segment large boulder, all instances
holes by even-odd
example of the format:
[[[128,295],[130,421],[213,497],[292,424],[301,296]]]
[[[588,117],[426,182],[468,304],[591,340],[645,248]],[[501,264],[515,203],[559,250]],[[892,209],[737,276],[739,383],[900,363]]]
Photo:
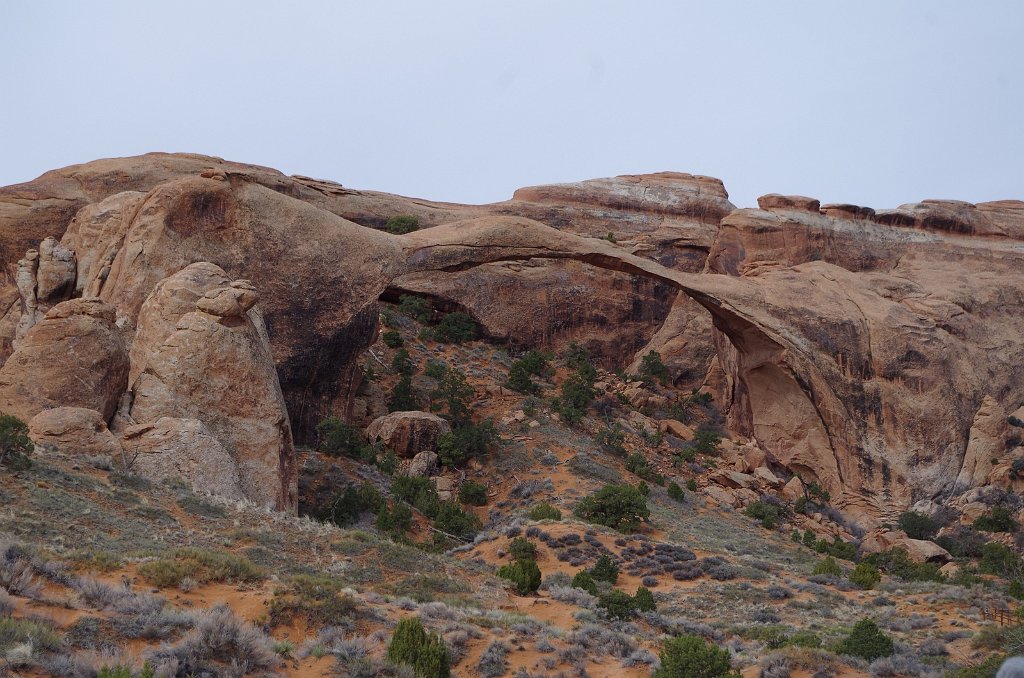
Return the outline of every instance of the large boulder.
[[[186,480],[195,491],[212,493],[229,499],[239,500],[245,497],[237,464],[225,448],[202,422],[196,419],[161,417],[154,422],[130,427],[124,433],[122,441],[126,457],[133,470],[143,476],[157,482],[176,478]]]
[[[394,412],[376,419],[366,428],[366,437],[372,442],[380,442],[400,456],[411,458],[424,451],[436,451],[438,438],[451,430],[449,423],[437,415],[419,411],[405,411],[403,412]]]
[[[15,351],[0,370],[0,411],[17,416],[27,421],[45,409],[60,407],[78,407],[98,411],[105,422],[110,420],[120,397],[127,385],[129,362],[125,344],[115,324],[115,309],[98,299],[73,299],[54,306],[23,338]]]
[[[106,456],[120,460],[122,449],[118,441],[109,430],[101,414],[97,410],[75,407],[59,407],[42,411],[28,422],[29,436],[36,445],[45,449],[51,449],[64,454],[102,457]]]
[[[260,316],[251,312],[257,295],[246,282],[207,290],[176,323],[173,330],[161,342],[159,328],[140,327],[139,333],[147,335],[147,351],[133,353],[142,367],[133,384],[129,418],[136,423],[154,423],[164,417],[200,420],[235,461],[244,496],[258,505],[293,511],[297,504],[297,470],[289,422],[270,349]],[[180,280],[161,285],[156,293],[179,300],[170,290],[177,290],[190,299],[194,292],[183,282],[195,279],[196,268],[187,268],[178,274]],[[147,317],[164,329],[168,316],[155,300]],[[235,296],[241,289],[244,303],[198,306],[204,300]],[[216,278],[218,272],[204,269],[201,275]]]

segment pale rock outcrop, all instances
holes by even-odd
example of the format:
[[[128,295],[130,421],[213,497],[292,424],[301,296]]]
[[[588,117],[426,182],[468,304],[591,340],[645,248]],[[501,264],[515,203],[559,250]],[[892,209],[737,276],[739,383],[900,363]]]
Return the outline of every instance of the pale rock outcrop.
[[[73,299],[54,306],[23,338],[15,351],[0,370],[0,411],[18,416],[27,422],[42,410],[59,407],[80,407],[99,411],[104,421],[109,420],[126,385],[129,365],[128,354],[122,339],[114,324],[116,314],[111,306],[95,299]]]
[[[753,476],[733,470],[723,469],[713,473],[709,476],[709,480],[724,487],[750,489],[757,483]]]
[[[151,349],[133,354],[146,362],[132,384],[131,420],[138,423],[154,423],[164,417],[200,420],[234,459],[244,496],[256,504],[283,510],[294,510],[297,499],[297,469],[287,413],[264,329],[256,326],[259,319],[243,307],[255,297],[249,284],[207,289],[192,308],[178,319],[172,331],[160,340],[163,329],[140,327],[139,336],[146,336]],[[173,312],[160,306],[162,298],[175,308],[185,305],[197,289],[218,277],[218,272],[208,267],[189,267],[155,291],[146,317],[164,329]],[[224,316],[199,310],[198,304],[207,299],[212,301],[204,306]]]
[[[123,434],[122,443],[126,457],[135,472],[156,482],[177,478],[187,481],[195,491],[206,492],[237,501],[245,497],[238,467],[231,455],[203,423],[197,419],[161,417],[153,422],[130,427]]]
[[[783,498],[789,501],[794,502],[799,499],[806,496],[803,483],[799,477],[795,476],[784,485],[782,492]]]
[[[37,446],[48,449],[53,449],[63,454],[102,457],[110,457],[120,461],[121,453],[121,445],[108,428],[101,414],[96,410],[77,407],[58,407],[41,411],[28,422],[29,436]]]
[[[440,469],[438,455],[432,451],[423,451],[416,454],[408,463],[403,470],[404,475],[415,477],[429,477],[435,474]]]
[[[659,430],[670,435],[674,436],[683,440],[692,440],[694,436],[693,429],[685,424],[676,420],[666,419],[659,422]]]
[[[971,427],[962,467],[956,481],[956,488],[961,491],[983,485],[996,463],[1004,455],[1007,430],[1007,416],[1005,411],[995,399],[986,395],[976,413]]]
[[[367,427],[365,434],[369,441],[382,443],[400,457],[414,457],[422,451],[436,451],[438,438],[442,435],[451,431],[450,424],[442,418],[431,413],[416,411],[394,412],[376,419]]]
[[[741,504],[734,491],[715,485],[710,485],[705,489],[705,493],[708,498],[721,505],[729,507],[737,507]]]
[[[771,470],[764,466],[760,466],[752,471],[753,477],[759,482],[771,488],[777,488],[783,486],[783,483]]]
[[[906,538],[896,543],[896,548],[905,548],[913,561],[920,563],[926,562],[943,563],[947,563],[953,560],[951,554],[940,546],[931,541]]]
[[[52,235],[41,242],[39,248],[39,262],[36,277],[36,296],[39,301],[52,303],[69,298],[74,290],[76,278],[76,261],[74,252],[61,244]]]

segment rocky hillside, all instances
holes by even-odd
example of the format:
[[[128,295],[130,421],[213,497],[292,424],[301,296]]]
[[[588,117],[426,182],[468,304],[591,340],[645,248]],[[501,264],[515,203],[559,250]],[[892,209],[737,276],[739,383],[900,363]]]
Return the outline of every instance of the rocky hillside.
[[[150,154],[68,167],[0,191],[0,411],[23,421],[36,449],[34,467],[0,475],[5,500],[33,525],[72,512],[48,530],[27,529],[11,514],[3,584],[17,619],[41,605],[65,633],[87,609],[110,624],[142,594],[118,592],[120,604],[90,597],[80,556],[69,552],[76,505],[119,545],[94,544],[117,577],[183,592],[145,604],[164,615],[181,600],[226,601],[235,613],[264,629],[250,641],[270,653],[255,670],[321,671],[312,649],[333,618],[273,617],[278,596],[346,596],[345,633],[319,643],[346,671],[340,643],[362,637],[360,658],[383,673],[385,637],[411,609],[443,636],[455,674],[585,675],[671,675],[663,637],[684,634],[728,646],[733,664],[773,676],[827,664],[834,673],[867,669],[842,642],[858,618],[872,617],[897,636],[896,656],[924,676],[984,660],[1003,640],[966,641],[1024,585],[1014,538],[1024,467],[1024,202],[967,203],[929,200],[885,211],[771,194],[754,209],[734,209],[720,180],[667,172],[520,189],[502,204],[467,206],[405,198],[199,155]],[[394,545],[430,550],[455,581],[473,581],[442,611],[389,586],[406,575],[352,577],[349,567],[372,567]],[[201,559],[240,557],[268,536],[218,538],[231,522],[320,535],[289,545],[289,559],[231,561],[228,576],[154,574],[169,547],[202,547]],[[205,617],[193,615],[170,631],[182,672],[221,671],[214,658],[188,658]],[[161,546],[118,536],[151,500],[161,508]],[[574,576],[603,557],[622,571],[596,588]],[[633,507],[624,522],[607,518],[601,492]],[[181,514],[186,497],[205,497],[215,516]],[[815,648],[775,653],[805,630],[818,638]],[[55,481],[65,498],[49,504],[32,497]],[[661,617],[630,597],[639,587],[650,590]],[[512,538],[528,538],[534,554],[509,558]],[[116,645],[165,663],[127,634]],[[256,587],[244,604],[214,586]],[[272,651],[272,639],[309,648],[304,656]],[[578,518],[548,526],[541,504]],[[546,584],[519,590],[537,564]],[[805,612],[814,595],[832,615]],[[576,641],[607,651],[574,656]],[[362,543],[339,561],[338,542]],[[504,564],[511,593],[492,576]],[[514,617],[485,617],[495,604]],[[768,605],[728,608],[732,599]],[[129,497],[118,479],[139,485]],[[78,613],[55,613],[64,600]]]

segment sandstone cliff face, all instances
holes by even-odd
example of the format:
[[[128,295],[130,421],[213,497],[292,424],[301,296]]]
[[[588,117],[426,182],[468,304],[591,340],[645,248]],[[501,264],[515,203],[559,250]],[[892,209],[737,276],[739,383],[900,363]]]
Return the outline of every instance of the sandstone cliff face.
[[[809,197],[765,196],[759,210],[732,209],[719,181],[685,175],[628,177],[522,190],[509,202],[471,208],[348,190],[335,184],[199,156],[148,156],[89,164],[48,174],[32,184],[0,190],[0,240],[7,249],[64,234],[60,247],[49,241],[51,268],[40,277],[42,247],[26,258],[16,285],[13,257],[5,267],[11,281],[0,300],[9,304],[0,328],[13,341],[22,316],[33,318],[68,292],[99,298],[110,310],[97,327],[72,327],[66,332],[131,349],[131,401],[126,416],[150,422],[164,416],[201,420],[239,462],[245,493],[287,507],[290,473],[284,404],[301,440],[322,416],[345,412],[358,381],[358,355],[374,338],[381,294],[412,290],[471,311],[493,334],[551,343],[586,336],[587,328],[614,321],[619,326],[602,334],[598,344],[610,352],[617,345],[619,365],[633,359],[633,348],[660,351],[683,384],[707,381],[734,432],[754,439],[779,462],[828,487],[838,504],[874,517],[959,487],[991,480],[966,453],[984,398],[1010,412],[1024,401],[1021,339],[1024,203],[1005,201],[976,205],[938,200],[875,211],[850,205],[820,205]],[[48,406],[77,405],[102,412],[107,422],[127,380],[124,374],[90,364],[103,375],[99,395],[69,403],[31,385],[61,338],[39,340],[40,328],[52,327],[48,314],[26,333],[0,374],[1,406],[29,416]],[[255,392],[244,391],[234,404],[194,393],[204,368],[247,362],[256,369]],[[414,213],[432,227],[399,238],[361,225],[379,226],[388,215]],[[258,416],[270,428],[247,440],[222,422],[245,420],[242,403],[270,403]],[[253,468],[243,468],[238,449],[253,450]],[[66,231],[69,201],[83,208]],[[232,366],[227,380],[244,380],[254,375]],[[259,291],[261,313],[253,317],[249,293]],[[224,272],[187,268],[208,261]],[[617,244],[585,236],[616,234]],[[995,467],[1010,468],[1006,450]]]

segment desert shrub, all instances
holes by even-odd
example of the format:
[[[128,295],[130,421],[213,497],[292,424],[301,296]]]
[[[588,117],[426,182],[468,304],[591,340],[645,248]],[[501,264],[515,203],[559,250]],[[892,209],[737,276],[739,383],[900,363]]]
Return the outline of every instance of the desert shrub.
[[[881,579],[878,569],[868,563],[862,562],[855,567],[849,578],[853,584],[862,589],[868,590],[873,588]]]
[[[447,678],[450,674],[450,660],[447,648],[440,637],[426,632],[419,617],[410,617],[400,621],[396,627],[387,649],[387,657],[391,662],[412,666],[417,676],[425,678]]]
[[[440,341],[447,343],[460,344],[474,340],[477,336],[477,325],[469,314],[462,312],[446,313],[434,328],[434,335]]]
[[[531,376],[547,376],[550,372],[550,354],[534,350],[532,350],[511,365],[507,385],[514,390],[528,394],[539,392],[540,387],[531,380]]]
[[[758,500],[747,505],[744,510],[744,514],[759,521],[762,527],[766,529],[774,529],[778,522],[785,517],[786,514],[784,506],[764,500]]]
[[[376,513],[385,507],[385,502],[382,496],[375,486],[367,482],[360,485],[348,485],[325,504],[317,507],[310,512],[318,520],[330,522],[340,526],[347,526],[358,520],[366,512]]]
[[[508,665],[507,656],[509,652],[509,647],[500,641],[492,641],[478,660],[476,668],[478,673],[485,678],[498,678],[505,675],[508,669]]]
[[[505,385],[509,388],[518,392],[526,394],[535,394],[540,392],[540,388],[537,384],[533,382],[528,371],[521,362],[515,361],[510,368],[508,377]]]
[[[685,496],[683,490],[676,482],[672,481],[667,484],[667,492],[669,497],[677,501],[681,502],[685,500]]]
[[[360,429],[356,426],[343,421],[335,417],[331,417],[320,422],[316,427],[317,441],[317,449],[324,454],[334,457],[345,456],[368,461],[373,458],[374,454],[373,448],[367,443]]]
[[[509,554],[516,560],[532,560],[536,558],[537,553],[537,549],[535,544],[529,540],[522,537],[517,537],[512,539],[509,545]]]
[[[0,465],[5,465],[14,470],[26,469],[31,464],[29,456],[35,447],[28,435],[28,425],[16,416],[5,414],[0,414]]]
[[[875,567],[882,572],[906,581],[931,581],[940,582],[944,580],[944,576],[939,571],[938,566],[934,563],[916,563],[910,558],[906,549],[894,548],[866,556],[862,561]]]
[[[381,337],[382,341],[390,348],[398,348],[404,345],[404,341],[400,333],[395,330],[388,330],[383,333]]]
[[[474,514],[465,512],[456,502],[446,501],[441,503],[434,519],[434,524],[437,529],[463,539],[471,538],[483,528],[480,519]]]
[[[629,619],[637,610],[635,601],[633,597],[622,591],[617,589],[611,589],[609,592],[598,594],[598,600],[597,605],[609,619],[616,620],[622,620]]]
[[[926,515],[915,511],[909,511],[902,514],[899,519],[898,525],[910,538],[915,539],[927,540],[933,538],[940,527],[933,519]]]
[[[578,424],[586,414],[587,408],[596,396],[596,392],[591,381],[582,376],[580,372],[576,372],[568,377],[561,386],[561,395],[553,404],[555,410],[570,424]]]
[[[276,590],[273,597],[268,604],[268,614],[271,624],[276,625],[287,623],[297,617],[304,617],[309,624],[317,627],[324,626],[337,626],[352,618],[357,609],[357,602],[353,597],[341,592],[343,587],[341,583],[328,577],[317,575],[295,575],[289,581],[286,587]]]
[[[592,494],[584,498],[576,505],[575,514],[583,520],[627,532],[637,528],[642,520],[648,519],[650,513],[643,495],[635,488],[625,484],[609,484]]]
[[[833,557],[853,562],[856,558],[856,545],[844,541],[837,535],[833,542],[827,546],[826,552]]]
[[[668,384],[670,377],[669,371],[667,367],[662,361],[660,354],[656,351],[652,350],[643,356],[639,372],[639,374],[644,384],[650,387],[654,386],[656,382],[664,386]]]
[[[561,520],[561,511],[546,502],[540,502],[531,508],[528,515],[531,520],[539,521],[548,519],[557,521]]]
[[[412,379],[411,374],[402,374],[392,389],[387,404],[388,412],[404,412],[421,410],[421,403],[413,388]]]
[[[1000,576],[1006,576],[1021,566],[1021,559],[1012,549],[998,542],[990,542],[983,545],[979,567],[980,572]]]
[[[687,479],[686,488],[692,492],[696,492],[698,488],[697,481],[693,478]]]
[[[798,630],[786,638],[785,644],[791,646],[807,648],[820,648],[822,645],[822,639],[815,632],[808,630]]]
[[[604,581],[614,585],[618,579],[619,571],[618,565],[606,554],[602,554],[595,563],[589,570],[589,574],[597,581]]]
[[[413,232],[419,229],[418,218],[411,215],[398,215],[390,218],[385,225],[385,230],[391,234],[402,235]]]
[[[595,580],[588,570],[582,570],[573,577],[571,584],[572,588],[580,589],[595,596],[598,594],[598,588]]]
[[[536,592],[540,585],[542,578],[540,569],[532,558],[521,558],[510,564],[502,566],[497,572],[498,576],[510,581],[518,595],[526,595]]]
[[[260,581],[265,578],[264,571],[245,558],[228,552],[187,547],[177,549],[167,556],[142,564],[138,569],[140,575],[156,587],[162,588],[181,585],[182,580],[187,578],[199,583],[220,582],[243,583]]]
[[[651,475],[651,469],[645,456],[638,452],[631,455],[626,459],[625,466],[626,470],[642,478],[646,478]]]
[[[827,556],[823,560],[816,564],[813,570],[813,575],[827,575],[842,576],[842,569],[832,556]]]
[[[407,375],[411,376],[415,370],[415,365],[409,353],[405,348],[401,348],[393,355],[391,362],[391,366],[393,370],[400,375]]]
[[[393,535],[398,536],[403,534],[411,529],[413,516],[411,509],[404,503],[400,502],[396,502],[390,510],[385,506],[379,511],[375,522],[376,528]]]
[[[440,500],[435,485],[429,478],[406,476],[396,476],[393,481],[392,492],[397,499],[407,502],[430,518],[435,517],[440,507]]]
[[[935,543],[945,549],[953,556],[959,558],[980,556],[984,545],[987,541],[987,537],[970,526],[954,525],[946,530],[946,534],[935,539]]]
[[[644,586],[639,586],[634,597],[634,604],[637,610],[641,612],[655,612],[657,608],[656,602],[652,592]]]
[[[438,457],[445,466],[454,467],[470,459],[486,454],[497,437],[493,424],[489,419],[477,424],[466,423],[454,429],[439,436],[437,444]]]
[[[0,619],[0,657],[6,656],[8,651],[19,645],[28,644],[35,650],[50,651],[56,651],[62,648],[61,639],[53,627],[41,620],[5,617]]]
[[[424,369],[424,373],[426,376],[439,381],[444,378],[449,369],[448,365],[444,361],[438,360],[428,360]]]
[[[486,505],[488,499],[487,494],[487,485],[482,483],[471,480],[466,480],[461,485],[459,489],[459,498],[460,502],[476,506],[482,506]]]
[[[813,481],[806,485],[806,493],[812,498],[822,503],[826,503],[830,501],[830,493],[819,485],[818,481]]]
[[[430,321],[433,310],[429,302],[425,299],[412,295],[404,294],[399,297],[398,311],[422,323]]]
[[[866,618],[857,622],[849,634],[841,640],[837,647],[839,653],[862,658],[868,661],[872,661],[876,659],[893,655],[895,651],[892,639],[880,630],[874,621]]]
[[[464,373],[454,368],[445,368],[438,379],[438,387],[430,394],[432,409],[439,409],[435,401],[440,400],[440,407],[444,408],[446,418],[456,427],[471,423],[470,403],[476,392],[468,383]]]
[[[730,654],[727,650],[711,644],[697,636],[683,635],[666,641],[659,655],[661,666],[652,673],[653,678],[729,678],[738,677],[739,673],[731,670]]]
[[[973,523],[973,527],[979,530],[989,532],[1014,532],[1018,526],[1016,522],[1013,518],[1010,509],[1004,506],[994,506],[991,510],[975,519]]]
[[[177,664],[177,675],[227,675],[232,667],[244,667],[245,672],[258,675],[278,666],[278,658],[273,651],[269,638],[251,624],[235,616],[226,605],[219,605],[208,610],[196,613],[195,627],[176,645],[162,648],[153,653],[152,661],[158,669],[167,662],[172,665]]]
[[[626,450],[624,446],[625,438],[625,434],[621,425],[617,422],[610,425],[602,427],[595,436],[595,441],[599,444],[606,450],[618,456],[622,457],[626,456]],[[627,470],[629,463],[627,459]]]
[[[721,436],[716,431],[705,429],[701,429],[695,433],[693,449],[697,452],[709,455],[717,454],[719,444],[721,443]]]

